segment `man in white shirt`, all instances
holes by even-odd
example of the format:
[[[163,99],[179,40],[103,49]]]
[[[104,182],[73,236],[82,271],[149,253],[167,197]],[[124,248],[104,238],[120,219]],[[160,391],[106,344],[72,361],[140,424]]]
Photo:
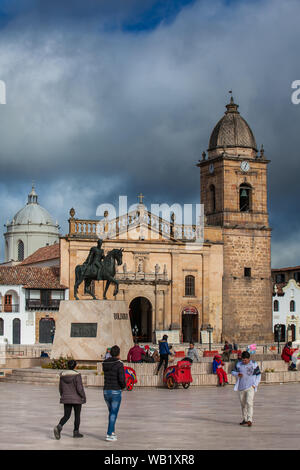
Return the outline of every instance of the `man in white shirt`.
[[[252,426],[253,414],[253,409],[254,395],[260,382],[261,378],[261,373],[258,364],[254,361],[250,360],[250,356],[249,352],[245,351],[242,354],[242,360],[237,363],[234,370],[232,372],[233,376],[238,377],[234,389],[235,391],[239,391],[240,400],[241,404],[243,420],[240,425]]]

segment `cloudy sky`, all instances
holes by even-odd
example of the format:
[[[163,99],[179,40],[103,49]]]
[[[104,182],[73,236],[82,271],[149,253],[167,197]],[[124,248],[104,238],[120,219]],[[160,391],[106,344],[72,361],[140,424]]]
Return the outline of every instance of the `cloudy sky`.
[[[0,79],[5,81],[7,89],[7,105],[0,105],[0,208],[1,240],[5,223],[24,205],[34,179],[41,204],[60,222],[62,234],[66,233],[69,209],[73,206],[79,218],[96,218],[97,205],[105,202],[115,204],[119,195],[127,195],[130,204],[137,202],[136,194],[143,191],[146,205],[153,203],[199,203],[199,169],[194,166],[207,146],[211,131],[223,114],[229,98],[228,90],[232,90],[241,114],[250,124],[259,147],[264,144],[266,157],[271,160],[269,167],[269,201],[270,223],[273,228],[272,265],[276,267],[300,264],[300,222],[298,202],[300,158],[300,106],[291,103],[291,83],[299,78],[300,4],[297,0],[90,0],[0,0]],[[0,243],[0,259],[3,259],[3,242]]]

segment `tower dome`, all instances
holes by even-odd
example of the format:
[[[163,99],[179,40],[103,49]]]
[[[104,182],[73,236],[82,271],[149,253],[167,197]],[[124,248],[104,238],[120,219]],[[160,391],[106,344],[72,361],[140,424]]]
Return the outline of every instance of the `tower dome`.
[[[13,222],[12,223],[16,225],[29,224],[50,225],[54,226],[55,224],[51,216],[48,211],[38,204],[38,196],[35,190],[34,186],[32,186],[32,189],[28,196],[28,200],[27,205],[17,212],[13,218]]]
[[[6,223],[7,230],[4,235],[5,239],[5,261],[21,261],[43,246],[50,245],[59,241],[59,226],[57,222],[55,223],[49,212],[38,203],[38,196],[33,185],[32,185],[32,189],[28,196],[28,201],[26,205],[16,213],[11,222]]]
[[[246,121],[243,119],[238,111],[238,105],[234,101],[233,97],[230,98],[230,103],[226,105],[227,110],[226,110],[224,115],[216,125],[212,132],[209,142],[209,146],[208,151],[220,148],[250,148],[257,152],[257,148],[255,139],[251,129]]]

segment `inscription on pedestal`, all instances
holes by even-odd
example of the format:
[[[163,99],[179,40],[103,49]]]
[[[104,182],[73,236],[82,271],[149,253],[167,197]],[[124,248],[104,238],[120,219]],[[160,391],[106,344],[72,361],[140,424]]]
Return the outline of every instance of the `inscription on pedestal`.
[[[97,335],[97,323],[71,323],[71,337],[96,337]]]
[[[114,313],[114,319],[117,320],[128,320],[128,313]]]

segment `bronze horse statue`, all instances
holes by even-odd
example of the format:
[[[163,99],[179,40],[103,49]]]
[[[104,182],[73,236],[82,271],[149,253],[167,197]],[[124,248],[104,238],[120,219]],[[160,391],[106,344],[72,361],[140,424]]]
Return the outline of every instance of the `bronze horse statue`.
[[[99,268],[96,266],[84,264],[76,266],[75,271],[75,276],[74,295],[76,300],[79,300],[77,294],[79,285],[84,281],[84,293],[91,295],[96,301],[97,299],[96,297],[90,289],[91,282],[94,280],[107,280],[104,292],[103,299],[106,299],[106,294],[109,287],[112,282],[115,286],[113,295],[116,296],[118,292],[119,282],[115,279],[116,269],[116,263],[121,266],[122,262],[122,257],[123,249],[113,249],[105,256]]]

